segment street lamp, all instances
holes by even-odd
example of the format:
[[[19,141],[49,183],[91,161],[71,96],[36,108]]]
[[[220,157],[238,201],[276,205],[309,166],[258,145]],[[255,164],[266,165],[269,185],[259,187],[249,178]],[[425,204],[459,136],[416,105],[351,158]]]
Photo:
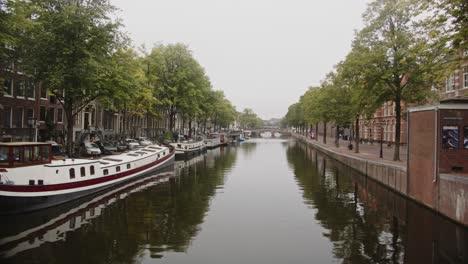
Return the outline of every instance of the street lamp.
[[[375,124],[380,125],[380,149],[379,158],[383,158],[383,129],[385,122],[379,122]]]

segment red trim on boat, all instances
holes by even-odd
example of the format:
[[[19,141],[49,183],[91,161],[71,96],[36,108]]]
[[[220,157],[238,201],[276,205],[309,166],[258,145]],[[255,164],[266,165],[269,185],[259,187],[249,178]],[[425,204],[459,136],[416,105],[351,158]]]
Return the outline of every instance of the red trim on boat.
[[[135,169],[108,176],[87,180],[75,182],[59,184],[47,185],[36,185],[32,186],[18,185],[0,185],[0,191],[17,192],[28,192],[26,193],[34,192],[38,192],[57,191],[77,188],[89,186],[111,181],[131,175],[152,167],[167,160],[175,154],[175,150],[168,155],[156,161]]]

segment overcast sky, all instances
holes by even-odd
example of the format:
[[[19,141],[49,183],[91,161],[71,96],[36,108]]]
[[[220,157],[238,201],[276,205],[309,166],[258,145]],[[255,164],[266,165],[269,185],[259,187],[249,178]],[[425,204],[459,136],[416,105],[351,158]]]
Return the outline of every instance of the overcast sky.
[[[263,119],[285,116],[289,105],[293,103],[312,85],[318,85],[335,64],[344,59],[349,50],[354,35],[354,31],[362,27],[362,14],[370,0],[167,0],[110,0],[120,10],[119,15],[136,48],[144,43],[150,49],[154,43],[172,43],[181,42],[187,44],[193,52],[194,56],[205,69],[215,89],[224,91],[228,99],[241,111],[246,107],[251,108]]]

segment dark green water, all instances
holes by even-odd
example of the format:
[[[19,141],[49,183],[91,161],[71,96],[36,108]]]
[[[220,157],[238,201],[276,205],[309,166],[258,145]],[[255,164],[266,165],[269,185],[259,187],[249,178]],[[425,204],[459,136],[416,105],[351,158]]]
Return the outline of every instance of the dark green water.
[[[130,183],[108,192],[63,206],[25,216],[0,218],[0,263],[254,263],[468,263],[468,230],[396,194],[342,165],[293,140],[265,139],[253,139],[238,146],[212,150],[187,162],[180,162],[165,172]]]

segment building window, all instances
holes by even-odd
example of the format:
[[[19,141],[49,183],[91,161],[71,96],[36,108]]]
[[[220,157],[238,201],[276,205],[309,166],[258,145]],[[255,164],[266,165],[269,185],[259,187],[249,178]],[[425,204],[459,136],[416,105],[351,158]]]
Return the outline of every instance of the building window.
[[[56,97],[53,95],[52,94],[49,98],[51,99],[49,99],[51,104],[56,104]]]
[[[75,177],[75,172],[74,168],[70,168],[69,171],[69,175],[70,179],[74,179]]]
[[[12,96],[13,94],[13,80],[11,79],[5,79],[4,82],[4,95],[7,96]]]
[[[452,73],[446,80],[446,90],[447,92],[451,91],[455,89],[455,73]]]
[[[45,106],[41,106],[40,109],[40,121],[45,121],[46,119],[46,110]]]
[[[117,166],[116,168],[116,172],[120,172],[121,168],[120,170],[120,166]]]
[[[2,118],[3,120],[3,128],[11,128],[11,115],[12,111],[11,107],[4,107],[3,112]]]
[[[55,122],[55,109],[56,108],[53,107],[49,108],[48,115],[48,119],[53,122]]]
[[[62,108],[58,108],[57,111],[57,122],[63,122],[63,110]]]
[[[95,175],[95,170],[94,166],[90,166],[90,175]]]
[[[464,84],[464,88],[468,88],[468,66],[467,66],[463,68],[463,76]]]
[[[27,109],[26,117],[28,121],[34,118],[34,110],[32,108],[28,108],[30,109]]]
[[[108,169],[104,169],[103,171],[103,175],[108,175]]]
[[[468,149],[468,126],[465,126],[464,129],[464,140],[463,145],[464,143],[464,149]]]
[[[26,88],[25,81],[25,80],[20,80],[19,79],[18,84],[17,96],[22,97],[26,96],[25,95],[25,91],[26,93],[25,88]]]
[[[18,108],[13,111],[13,122],[12,127],[15,128],[22,128],[23,126],[23,110],[22,108]]]
[[[27,84],[27,97],[31,99],[35,99],[35,85],[33,80],[29,80]]]
[[[86,176],[85,167],[81,167],[80,170],[81,177],[85,177]]]
[[[43,87],[41,87],[41,91],[40,96],[42,99],[47,99],[47,88]]]

